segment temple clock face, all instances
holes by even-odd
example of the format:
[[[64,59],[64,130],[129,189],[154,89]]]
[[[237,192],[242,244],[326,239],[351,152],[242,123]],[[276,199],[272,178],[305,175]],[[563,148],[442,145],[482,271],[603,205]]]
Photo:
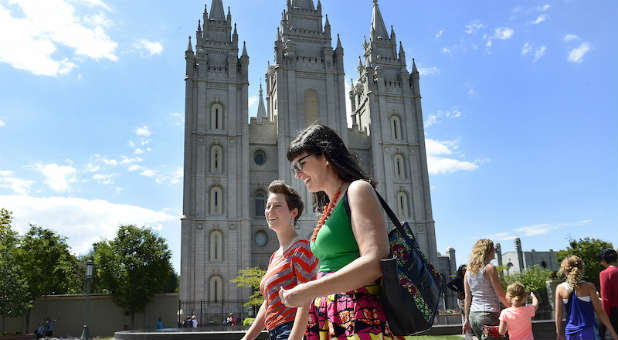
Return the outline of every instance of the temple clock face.
[[[264,231],[258,231],[255,235],[255,241],[256,245],[260,247],[264,247],[268,242],[268,237]]]

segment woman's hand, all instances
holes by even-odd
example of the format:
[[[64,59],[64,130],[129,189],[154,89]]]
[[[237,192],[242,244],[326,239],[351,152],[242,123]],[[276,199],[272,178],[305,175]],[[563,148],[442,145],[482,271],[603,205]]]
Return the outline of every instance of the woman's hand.
[[[471,327],[469,319],[466,319],[466,320],[463,325],[463,330],[461,331],[465,334],[468,330],[471,330]]]
[[[313,300],[312,296],[308,294],[307,290],[304,286],[304,283],[289,290],[285,290],[282,286],[279,291],[279,296],[282,303],[288,307],[298,307],[303,306],[309,304]]]

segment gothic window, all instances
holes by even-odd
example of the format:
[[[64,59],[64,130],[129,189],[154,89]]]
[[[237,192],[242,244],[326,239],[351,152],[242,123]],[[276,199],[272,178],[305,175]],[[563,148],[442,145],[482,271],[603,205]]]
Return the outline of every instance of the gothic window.
[[[222,189],[216,186],[211,188],[210,193],[210,214],[213,215],[221,215],[223,210],[222,211],[223,201],[223,196]]]
[[[210,237],[210,253],[209,255],[210,261],[222,261],[222,252],[223,254],[222,247],[222,235],[221,231],[217,230],[215,230],[211,232]]]
[[[394,163],[395,177],[398,179],[405,179],[405,165],[404,160],[402,155],[397,154],[394,158]]]
[[[211,106],[211,129],[219,130],[223,129],[223,108],[221,104],[217,103]]]
[[[264,151],[262,150],[256,150],[254,154],[254,160],[257,165],[261,165],[265,164],[266,160],[266,155]]]
[[[394,140],[398,140],[402,139],[401,128],[401,121],[399,117],[400,116],[394,115],[391,118],[391,123],[392,135]]]
[[[223,158],[223,151],[220,145],[214,145],[211,149],[210,171],[214,173],[218,173],[222,172]]]
[[[209,299],[210,303],[221,303],[223,294],[222,293],[223,288],[222,283],[223,281],[221,277],[217,275],[214,275],[209,281]]]
[[[318,122],[319,118],[319,102],[317,92],[313,89],[309,89],[305,91],[304,98],[305,123],[305,127],[317,122]]]
[[[257,190],[255,194],[255,216],[261,217],[265,216],[265,209],[266,195],[264,191],[262,190]]]
[[[408,201],[406,192],[400,191],[397,195],[397,204],[399,212],[400,217],[405,218],[409,217],[408,212]]]

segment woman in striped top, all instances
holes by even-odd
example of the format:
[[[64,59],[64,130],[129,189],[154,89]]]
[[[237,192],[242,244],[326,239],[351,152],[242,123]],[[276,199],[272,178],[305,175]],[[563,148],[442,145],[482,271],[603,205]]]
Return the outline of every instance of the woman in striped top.
[[[301,283],[316,279],[318,265],[318,261],[310,250],[309,241],[300,238],[295,230],[295,225],[303,210],[303,203],[298,193],[291,187],[278,180],[271,182],[268,188],[268,197],[265,214],[268,225],[276,233],[280,247],[271,257],[267,271],[260,283],[260,288],[265,300],[260,308],[255,320],[242,340],[254,340],[266,326],[271,340],[302,339],[308,322],[308,306],[294,307],[287,307],[281,303],[278,293],[281,288],[290,289]]]

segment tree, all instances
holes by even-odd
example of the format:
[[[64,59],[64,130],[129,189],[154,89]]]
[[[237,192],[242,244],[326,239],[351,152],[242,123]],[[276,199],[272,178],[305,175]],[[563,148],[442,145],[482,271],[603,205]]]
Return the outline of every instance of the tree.
[[[258,267],[249,267],[251,268],[239,269],[239,275],[235,278],[230,281],[236,283],[237,287],[248,287],[252,289],[252,294],[249,299],[244,305],[244,306],[253,308],[254,314],[257,314],[257,310],[262,304],[264,300],[259,288],[262,277],[265,275],[266,271]]]
[[[16,255],[17,264],[21,269],[23,276],[26,280],[28,288],[28,294],[31,300],[30,304],[39,297],[43,295],[67,294],[72,284],[76,279],[75,274],[76,258],[70,253],[66,238],[57,234],[51,230],[37,226],[31,225],[29,230],[20,240]],[[26,313],[26,328],[28,328],[30,319],[30,307]]]
[[[527,268],[520,273],[502,276],[503,284],[505,290],[508,285],[515,282],[519,282],[525,287],[527,292],[534,292],[541,303],[548,303],[547,298],[547,294],[546,281],[550,279],[552,272],[537,265],[531,268]]]
[[[175,275],[170,261],[171,253],[164,239],[158,236],[149,229],[141,228],[131,225],[120,227],[115,238],[111,241],[98,242],[94,246],[94,259],[96,271],[101,283],[101,287],[109,290],[115,303],[131,316],[131,327],[133,327],[135,313],[144,311],[145,307],[150,303],[156,293],[165,292],[166,288],[169,288],[170,276]]]
[[[0,208],[0,276],[2,279],[0,281],[0,317],[2,317],[2,334],[5,330],[5,319],[8,317],[18,317],[24,315],[31,306],[31,300],[29,295],[29,291],[26,279],[24,278],[15,258],[16,254],[18,237],[16,232],[12,231],[11,227],[12,219],[12,213],[6,209]]]
[[[571,255],[575,255],[581,258],[584,265],[584,269],[583,280],[593,282],[599,290],[599,273],[603,269],[599,262],[598,256],[602,248],[613,248],[613,245],[609,242],[598,239],[586,237],[578,240],[570,240],[569,245],[566,249],[558,251],[557,256],[558,263],[561,263],[564,258]]]
[[[35,299],[43,295],[67,294],[71,285],[76,279],[75,269],[77,261],[76,257],[71,254],[65,237],[59,235],[48,229],[33,225],[31,225],[29,230],[21,240],[17,253],[17,260],[28,282],[31,298]]]

